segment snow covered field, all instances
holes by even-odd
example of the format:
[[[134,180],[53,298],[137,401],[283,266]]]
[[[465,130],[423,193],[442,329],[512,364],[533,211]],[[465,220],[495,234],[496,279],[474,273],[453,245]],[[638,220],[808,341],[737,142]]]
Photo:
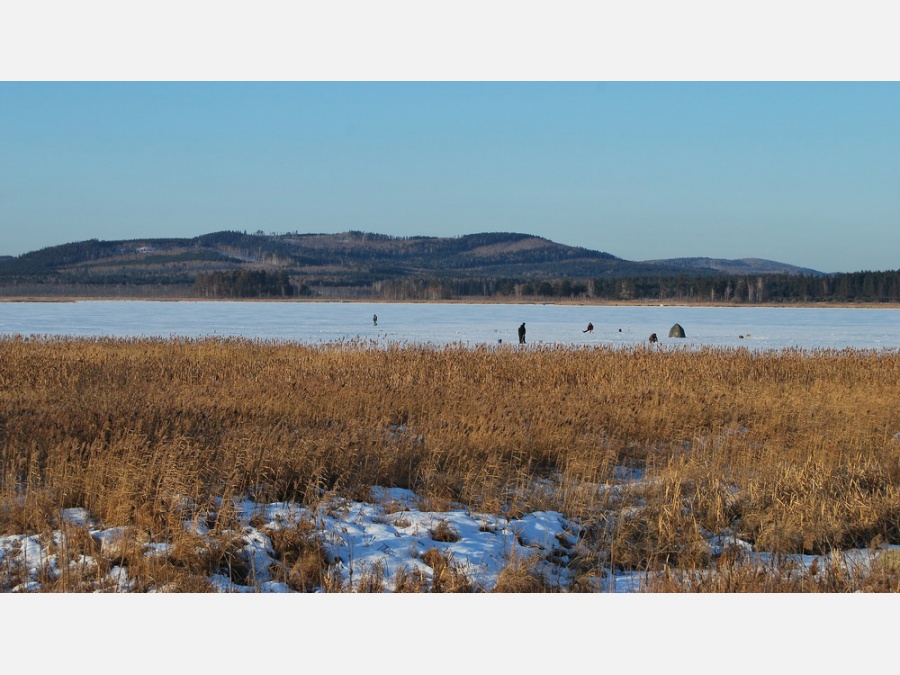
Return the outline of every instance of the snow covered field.
[[[547,576],[564,580],[566,558],[577,544],[577,525],[554,512],[531,513],[515,520],[458,510],[434,513],[416,510],[416,496],[406,490],[375,490],[369,503],[342,501],[310,515],[294,504],[256,504],[245,500],[235,505],[244,525],[241,535],[258,576],[253,588],[237,585],[224,574],[210,579],[223,593],[208,595],[122,593],[130,584],[126,568],[112,567],[98,594],[4,593],[0,602],[11,661],[29,669],[52,662],[62,667],[90,658],[90,672],[110,672],[124,662],[141,672],[164,668],[238,671],[329,667],[345,673],[361,669],[378,673],[416,667],[435,673],[486,672],[501,669],[534,674],[560,668],[619,669],[692,673],[726,667],[739,673],[756,671],[768,660],[778,672],[791,668],[836,672],[894,664],[896,596],[884,594],[711,595],[630,593],[640,587],[641,575],[622,574],[597,581],[598,594],[286,593],[285,584],[271,578],[271,546],[264,532],[312,515],[323,529],[343,580],[351,583],[380,565],[388,585],[401,568],[432,572],[422,561],[424,551],[437,548],[482,587],[490,589],[509,556],[541,556]],[[37,584],[38,567],[56,565],[55,557],[40,537],[0,537],[1,565],[24,564]],[[115,547],[122,536],[121,528],[99,528],[86,511],[72,508],[61,515],[65,521],[87,527],[104,548]],[[732,544],[767,564],[766,554],[752,554],[744,541],[710,533],[710,547]],[[870,563],[866,551],[849,551],[844,559],[850,568]],[[439,525],[458,535],[447,541],[436,542],[433,533]],[[147,542],[147,555],[164,555],[166,544]],[[791,556],[806,571],[816,557]],[[206,527],[195,519],[184,525],[201,535]],[[74,564],[90,566],[92,561],[83,558]],[[41,653],[48,640],[56,648]]]
[[[581,525],[556,512],[534,512],[515,517],[471,512],[461,504],[448,511],[433,512],[421,509],[417,495],[407,490],[374,488],[367,503],[334,498],[312,510],[293,503],[257,504],[246,498],[227,505],[241,525],[233,531],[242,540],[241,557],[243,563],[230,574],[220,571],[207,579],[221,593],[296,593],[276,571],[279,566],[270,536],[280,530],[292,530],[303,522],[312,523],[325,546],[331,569],[341,587],[356,590],[375,577],[385,592],[395,592],[398,580],[413,577],[425,579],[428,588],[438,588],[438,574],[427,553],[433,549],[442,555],[471,592],[490,592],[496,588],[500,574],[510,563],[535,558],[535,568],[552,589],[569,590],[573,580],[572,562],[590,553],[582,539]],[[76,574],[79,578],[94,579],[93,588],[100,592],[127,593],[136,589],[126,566],[113,565],[106,576],[98,579],[98,561],[89,555],[80,554],[61,562],[59,551],[75,549],[60,528],[50,538],[39,535],[12,535],[0,537],[0,568],[4,589],[18,594],[41,590],[43,579]],[[717,557],[728,546],[750,563],[766,568],[774,563],[794,565],[799,575],[818,568],[820,576],[831,559],[825,556],[791,555],[777,558],[764,552],[754,552],[751,545],[728,532],[707,532],[706,537],[710,554]],[[87,529],[103,556],[119,558],[123,546],[134,546],[123,527],[103,527],[85,509],[71,508],[60,513],[60,521]],[[642,592],[643,572],[616,572],[607,568],[602,576],[590,578],[590,586],[598,593],[623,593]],[[866,550],[850,550],[834,554],[851,574],[864,572],[874,561],[873,553]],[[211,531],[204,519],[186,508],[183,523],[186,531],[205,539]],[[139,543],[145,556],[165,556],[171,547],[167,542],[150,540]],[[12,578],[19,582],[10,588],[7,581]]]
[[[111,672],[125,664],[141,673],[160,670],[236,672],[330,668],[339,672],[389,672],[412,668],[438,673],[510,671],[532,673],[585,668],[597,672],[626,668],[639,672],[695,673],[723,669],[749,674],[763,667],[781,672],[796,668],[825,673],[894,667],[896,596],[881,594],[629,594],[640,586],[640,575],[623,575],[599,580],[597,594],[386,593],[285,593],[284,585],[268,576],[273,560],[265,529],[283,527],[308,514],[292,504],[254,504],[245,500],[236,505],[243,518],[245,548],[259,574],[255,589],[239,586],[222,574],[211,579],[223,593],[209,595],[116,593],[130,584],[125,568],[112,567],[102,592],[91,594],[4,593],[0,600],[9,661],[18,671],[60,667],[77,672]],[[457,510],[437,513],[415,511],[415,495],[403,490],[384,490],[368,503],[344,502],[316,514],[346,582],[380,565],[388,582],[402,568],[427,570],[421,553],[434,547],[461,564],[472,579],[490,589],[508,556],[546,555],[555,548],[560,566],[547,561],[544,571],[564,577],[564,562],[577,528],[558,513],[543,512],[512,519]],[[15,549],[26,566],[55,565],[46,545],[36,537],[2,537],[0,547],[7,566]],[[122,534],[119,528],[98,529],[87,512],[73,508],[62,515],[67,521],[85,526],[104,547],[114,547]],[[455,541],[436,542],[431,534],[439,523],[459,535]],[[867,552],[850,551],[847,565],[867,565]],[[813,556],[793,556],[803,569],[809,569]],[[148,555],[163,554],[165,545],[148,543]],[[724,545],[727,538],[710,534],[711,547]],[[202,534],[204,525],[189,521],[185,525]],[[747,544],[733,539],[729,543],[748,550]]]
[[[650,333],[657,333],[661,347],[742,347],[750,349],[900,349],[900,310],[884,308],[717,307],[656,306],[589,306],[534,304],[383,303],[86,301],[82,302],[0,302],[0,334],[143,337],[180,337],[230,336],[283,341],[322,342],[362,339],[383,342],[478,345],[517,342],[517,326],[526,322],[526,344],[631,346],[646,343]],[[685,338],[668,338],[669,330],[676,322],[684,328]],[[592,333],[583,332],[589,322],[595,326]]]

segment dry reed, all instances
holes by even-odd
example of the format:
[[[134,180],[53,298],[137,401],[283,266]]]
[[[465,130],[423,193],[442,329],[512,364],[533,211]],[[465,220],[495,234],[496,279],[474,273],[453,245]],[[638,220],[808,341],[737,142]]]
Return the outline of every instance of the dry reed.
[[[240,339],[146,339],[3,337],[0,344],[0,534],[43,534],[55,528],[60,508],[83,507],[106,525],[127,527],[133,552],[146,537],[170,540],[174,553],[163,561],[141,560],[127,552],[106,555],[107,565],[128,564],[141,569],[146,582],[174,590],[208,590],[198,579],[212,570],[229,569],[234,580],[247,577],[225,533],[235,524],[213,502],[237,497],[314,504],[326,494],[359,495],[373,485],[411,488],[435,511],[460,503],[482,511],[515,513],[554,508],[584,523],[583,552],[574,565],[662,571],[658,588],[723,591],[768,588],[751,573],[734,567],[704,583],[671,572],[706,570],[714,561],[703,536],[727,528],[762,551],[827,554],[837,549],[900,543],[900,353],[854,350],[751,352],[745,349],[655,350],[647,348],[381,345],[359,341],[314,346]],[[278,534],[281,578],[296,590],[343,589],[328,577],[326,556],[303,528]],[[189,539],[181,526],[187,508],[199,519],[215,513],[212,544]],[[897,590],[897,567],[881,567],[869,590]],[[85,570],[53,582],[59,590],[83,590],[82,578],[100,572]],[[443,589],[465,589],[450,567],[436,559]],[[91,549],[83,533],[70,533],[69,557]],[[412,572],[394,584],[401,590],[419,589],[420,581]],[[533,577],[519,575],[508,588],[537,588]],[[646,480],[623,484],[619,477],[624,469],[638,471]],[[380,590],[384,580],[372,569],[365,589]],[[788,583],[790,590],[813,590],[808,581]]]

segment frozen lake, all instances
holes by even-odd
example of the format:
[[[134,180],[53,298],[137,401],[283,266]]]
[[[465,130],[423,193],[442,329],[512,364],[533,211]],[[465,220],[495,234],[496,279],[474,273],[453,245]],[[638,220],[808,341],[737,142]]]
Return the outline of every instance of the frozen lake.
[[[649,334],[656,333],[661,347],[744,347],[750,349],[900,349],[900,310],[884,308],[705,307],[662,306],[583,306],[540,304],[360,303],[322,302],[278,302],[102,301],[68,302],[0,302],[0,335],[151,337],[183,337],[232,336],[275,341],[326,342],[360,339],[382,343],[478,344],[518,343],[517,327],[525,321],[527,345],[608,345],[622,347],[647,343]],[[668,338],[669,330],[677,322],[687,334],[684,339]],[[593,333],[582,333],[589,322],[595,327]]]

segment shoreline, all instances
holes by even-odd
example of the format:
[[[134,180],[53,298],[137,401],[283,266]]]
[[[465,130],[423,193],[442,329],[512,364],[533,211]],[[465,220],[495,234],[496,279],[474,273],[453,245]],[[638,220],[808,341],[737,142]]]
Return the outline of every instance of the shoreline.
[[[870,309],[900,309],[900,302],[878,302],[864,303],[842,302],[740,303],[728,302],[693,302],[680,300],[667,302],[649,301],[569,300],[513,299],[504,300],[475,298],[471,299],[405,300],[331,298],[207,298],[185,297],[142,297],[42,296],[2,296],[0,303],[63,303],[86,302],[230,302],[253,303],[330,303],[353,304],[431,304],[544,305],[599,307],[664,307],[759,308]]]

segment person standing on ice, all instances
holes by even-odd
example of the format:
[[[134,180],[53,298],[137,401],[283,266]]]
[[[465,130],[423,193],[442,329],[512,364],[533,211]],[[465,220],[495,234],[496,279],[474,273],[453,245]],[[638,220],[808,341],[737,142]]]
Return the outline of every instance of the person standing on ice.
[[[377,323],[378,319],[377,314],[373,314],[373,325],[377,327]]]
[[[525,344],[525,339],[526,331],[525,324],[524,322],[519,326],[518,330],[519,344]]]

